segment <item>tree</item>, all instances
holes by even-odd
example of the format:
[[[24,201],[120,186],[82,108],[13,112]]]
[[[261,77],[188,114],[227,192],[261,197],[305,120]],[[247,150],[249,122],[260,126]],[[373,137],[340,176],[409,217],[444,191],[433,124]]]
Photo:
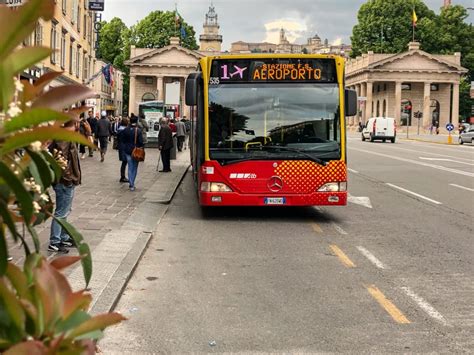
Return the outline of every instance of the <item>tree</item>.
[[[136,25],[131,28],[131,35],[130,42],[138,47],[145,48],[160,48],[170,44],[170,38],[174,36],[181,37],[181,45],[186,48],[196,50],[199,48],[196,42],[194,29],[180,18],[179,23],[176,20],[176,12],[172,11],[153,11]],[[181,25],[184,30],[185,36],[182,36],[180,29]]]
[[[414,6],[417,16],[420,20],[417,25],[417,33],[424,30],[425,22],[436,17],[435,13],[431,10],[420,0],[407,1],[405,0],[372,0],[362,5],[358,13],[358,24],[354,26],[351,38],[352,44],[352,51],[351,56],[355,57],[367,52],[372,51],[379,53],[399,53],[407,50],[408,44],[412,39],[412,15]]]
[[[101,29],[100,34],[100,41],[99,46],[101,57],[103,60],[109,63],[114,63],[116,58],[123,54],[124,46],[124,39],[123,35],[128,29],[121,19],[115,17],[109,22],[104,22]]]
[[[470,79],[474,80],[473,74],[474,72],[474,27],[464,21],[469,17],[467,11],[463,6],[457,5],[442,8],[440,15],[427,22],[421,33],[422,41],[422,49],[430,53],[451,54],[457,52],[461,52],[461,65],[470,71]]]

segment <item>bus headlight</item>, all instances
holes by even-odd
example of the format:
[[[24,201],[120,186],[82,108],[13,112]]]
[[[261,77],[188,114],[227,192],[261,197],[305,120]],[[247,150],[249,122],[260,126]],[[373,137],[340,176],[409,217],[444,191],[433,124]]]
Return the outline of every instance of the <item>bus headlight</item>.
[[[347,182],[332,182],[324,185],[320,188],[319,187],[318,192],[343,192],[347,191]]]
[[[212,182],[202,182],[201,185],[201,191],[204,192],[232,192],[232,189],[225,184],[224,183]]]

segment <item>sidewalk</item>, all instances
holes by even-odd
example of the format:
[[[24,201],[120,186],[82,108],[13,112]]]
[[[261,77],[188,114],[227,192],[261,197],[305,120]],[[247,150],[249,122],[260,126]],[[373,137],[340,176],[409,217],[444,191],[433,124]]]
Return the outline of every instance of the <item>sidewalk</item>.
[[[83,177],[81,186],[76,189],[72,212],[68,219],[83,235],[91,250],[93,261],[93,275],[89,287],[93,296],[92,313],[107,312],[111,309],[139,259],[160,220],[165,213],[176,190],[189,167],[189,150],[178,153],[177,159],[171,161],[172,173],[161,173],[157,172],[158,149],[146,149],[146,161],[139,164],[136,186],[136,191],[132,192],[128,189],[128,184],[119,183],[120,173],[120,164],[117,151],[109,149],[104,163],[99,163],[100,155],[96,152],[92,158],[81,159],[81,165]],[[85,287],[82,268],[79,264],[68,272],[70,281],[74,291]],[[47,247],[49,241],[50,221],[36,229],[40,237],[42,253],[48,256]],[[10,247],[10,253],[16,264],[22,265],[24,261],[23,251],[19,245]]]

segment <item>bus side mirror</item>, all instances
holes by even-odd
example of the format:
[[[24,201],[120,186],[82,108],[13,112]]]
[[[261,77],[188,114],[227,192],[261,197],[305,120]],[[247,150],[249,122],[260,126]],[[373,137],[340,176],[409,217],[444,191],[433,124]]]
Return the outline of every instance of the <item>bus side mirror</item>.
[[[345,89],[345,116],[355,116],[357,113],[357,92],[354,90]]]
[[[191,106],[197,106],[198,88],[200,83],[202,79],[202,73],[191,73],[188,77],[186,81],[185,100],[186,105]]]

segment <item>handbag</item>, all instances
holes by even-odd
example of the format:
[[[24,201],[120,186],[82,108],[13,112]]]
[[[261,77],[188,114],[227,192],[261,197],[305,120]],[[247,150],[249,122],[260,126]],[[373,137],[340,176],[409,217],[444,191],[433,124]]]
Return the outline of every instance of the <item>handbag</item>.
[[[141,162],[145,160],[145,152],[144,148],[136,147],[137,141],[137,135],[138,129],[135,129],[135,136],[134,141],[135,147],[132,152],[132,158],[136,161]]]

